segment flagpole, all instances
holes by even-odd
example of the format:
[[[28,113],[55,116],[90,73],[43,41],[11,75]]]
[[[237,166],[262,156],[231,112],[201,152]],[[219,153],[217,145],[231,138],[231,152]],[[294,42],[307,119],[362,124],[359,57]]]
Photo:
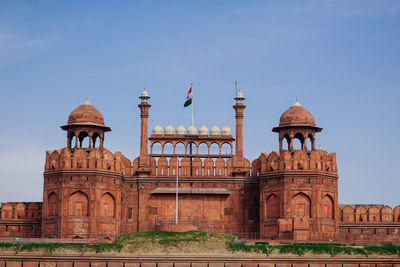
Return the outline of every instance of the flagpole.
[[[193,99],[193,86],[191,82],[192,94],[192,102],[191,106],[192,118],[192,124],[194,127],[194,123],[193,108],[193,104],[194,106]]]
[[[178,184],[179,186],[178,181],[179,165],[178,156],[177,158],[177,166],[176,170],[177,168],[176,177],[176,207],[175,222],[176,226],[178,223]]]

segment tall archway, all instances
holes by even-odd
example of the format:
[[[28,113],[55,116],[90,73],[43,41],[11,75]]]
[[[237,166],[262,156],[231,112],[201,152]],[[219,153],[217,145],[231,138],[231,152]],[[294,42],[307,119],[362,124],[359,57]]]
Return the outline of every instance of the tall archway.
[[[80,191],[74,192],[76,193],[71,194],[69,198],[68,213],[69,216],[88,216],[89,214],[89,200],[88,196],[84,193]]]
[[[103,194],[102,198],[101,196],[100,208],[101,212],[101,216],[106,217],[115,217],[115,202],[114,198],[111,194],[107,192],[108,193]]]
[[[311,199],[306,194],[302,193],[298,193],[292,198],[291,205],[292,215],[302,217],[306,217],[310,218],[312,217],[311,210]]]
[[[321,203],[322,205],[322,214],[321,212],[322,218],[327,218],[334,219],[334,204],[333,200],[329,195],[325,195],[322,199]]]

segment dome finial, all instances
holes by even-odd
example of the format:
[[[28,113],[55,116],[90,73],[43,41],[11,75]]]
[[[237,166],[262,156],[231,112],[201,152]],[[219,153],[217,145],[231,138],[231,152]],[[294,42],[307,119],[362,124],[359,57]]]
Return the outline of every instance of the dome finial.
[[[294,104],[293,103],[292,107],[301,107],[302,106],[298,100],[298,98],[296,98],[296,100]]]
[[[87,96],[84,102],[84,103],[82,104],[87,106],[92,104],[89,102]]]

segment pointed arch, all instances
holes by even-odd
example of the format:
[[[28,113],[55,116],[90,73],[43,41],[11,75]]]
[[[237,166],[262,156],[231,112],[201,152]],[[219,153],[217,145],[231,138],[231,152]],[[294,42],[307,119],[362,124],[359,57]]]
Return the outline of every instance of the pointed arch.
[[[58,197],[56,193],[55,192],[51,192],[48,196],[48,211],[48,216],[57,216],[58,214]]]
[[[68,215],[71,216],[88,216],[89,214],[89,199],[86,193],[85,193],[81,191],[76,191],[70,195],[68,203]]]
[[[342,221],[345,222],[353,222],[355,221],[354,216],[355,216],[355,212],[354,208],[348,205],[342,209]]]
[[[322,199],[321,203],[322,205],[322,213],[321,211],[322,218],[327,218],[334,219],[334,203],[333,199],[330,195],[326,194]]]
[[[309,196],[302,192],[300,192],[293,196],[292,200],[291,201],[291,207],[292,215],[300,217],[306,217],[310,218],[312,217],[311,210],[311,200]]]
[[[115,217],[115,199],[111,193],[107,192],[103,194],[101,198],[100,205],[101,216],[106,217]]]

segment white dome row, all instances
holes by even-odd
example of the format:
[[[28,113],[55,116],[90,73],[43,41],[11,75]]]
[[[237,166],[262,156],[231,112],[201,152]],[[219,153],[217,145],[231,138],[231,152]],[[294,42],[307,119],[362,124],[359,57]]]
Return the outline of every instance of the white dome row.
[[[157,123],[153,129],[152,134],[158,135],[162,135],[163,133],[166,135],[174,135],[174,130],[176,135],[200,135],[221,136],[219,135],[226,136],[230,136],[231,134],[231,130],[227,125],[223,126],[221,130],[220,131],[219,127],[214,124],[213,125],[210,129],[210,131],[203,123],[201,126],[197,131],[196,127],[192,124],[186,130],[182,124],[180,124],[175,130],[169,122],[167,126],[163,130],[161,126]]]

